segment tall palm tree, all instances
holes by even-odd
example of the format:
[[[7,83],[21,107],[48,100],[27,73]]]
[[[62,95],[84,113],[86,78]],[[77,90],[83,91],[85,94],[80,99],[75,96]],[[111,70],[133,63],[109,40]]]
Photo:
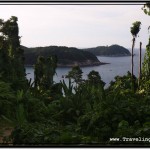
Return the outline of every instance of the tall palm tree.
[[[140,30],[140,28],[141,22],[139,21],[137,21],[132,24],[133,26],[129,29],[132,29],[130,31],[133,37],[132,43],[133,41],[132,46],[132,58],[131,56],[132,60],[131,69],[131,76],[133,81],[133,51],[135,44],[135,40]],[[132,83],[133,83],[133,82],[132,81]]]

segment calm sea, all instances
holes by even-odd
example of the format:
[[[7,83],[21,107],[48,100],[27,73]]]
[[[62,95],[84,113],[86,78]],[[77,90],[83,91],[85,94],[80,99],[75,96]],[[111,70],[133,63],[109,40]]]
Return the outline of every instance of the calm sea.
[[[91,71],[93,70],[98,71],[101,76],[102,80],[106,83],[105,87],[108,87],[110,82],[110,81],[114,80],[114,77],[118,75],[121,76],[125,75],[129,70],[131,73],[131,58],[130,56],[122,57],[104,57],[98,56],[97,58],[102,62],[106,62],[111,64],[102,65],[98,66],[82,67],[81,68],[83,72],[83,79],[87,79],[87,74]],[[58,67],[56,70],[57,74],[54,77],[54,82],[58,83],[59,81],[64,79],[66,82],[67,83],[68,83],[68,79],[63,78],[64,75],[68,75],[67,74],[71,69],[71,67]],[[138,75],[138,73],[139,57],[137,49],[134,53],[135,53],[134,60],[134,73],[137,77]],[[33,67],[26,67],[27,78],[29,79],[31,78],[33,82],[34,78],[34,72]],[[144,50],[142,53],[142,60],[143,62],[144,54]]]

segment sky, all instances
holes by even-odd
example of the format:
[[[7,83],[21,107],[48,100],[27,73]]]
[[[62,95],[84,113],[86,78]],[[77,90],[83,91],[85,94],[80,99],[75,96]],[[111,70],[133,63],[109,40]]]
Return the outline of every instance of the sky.
[[[150,34],[148,32],[148,28],[150,25],[150,16],[144,14],[144,13],[141,9],[144,5],[0,5],[0,18],[6,20],[13,16],[19,17],[18,18],[19,32],[19,36],[21,36],[21,45],[29,47],[49,46],[52,45],[73,47],[84,48],[110,45],[117,44],[122,46],[126,48],[131,48],[132,44],[132,36],[130,32],[130,28],[133,22],[138,21],[142,22],[141,29],[139,33],[139,37],[137,37],[135,47],[139,49],[139,43],[142,42],[142,49],[147,45]]]

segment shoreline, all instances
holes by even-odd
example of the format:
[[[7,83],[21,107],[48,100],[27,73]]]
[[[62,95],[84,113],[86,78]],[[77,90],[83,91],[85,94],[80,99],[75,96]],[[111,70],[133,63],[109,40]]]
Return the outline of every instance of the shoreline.
[[[80,67],[85,67],[98,66],[107,64],[111,64],[110,63],[100,62],[96,63],[98,62],[95,63],[91,64],[93,63],[89,64],[79,64],[81,63],[77,64],[68,64],[66,65],[62,64],[58,64],[57,67],[72,67],[76,65],[78,65]]]
[[[67,65],[63,64],[59,64],[61,63],[57,64],[57,67],[61,67],[59,68],[64,67],[68,68],[69,66],[69,68],[74,66],[77,65],[80,67],[85,67],[98,66],[103,65],[110,64],[112,63],[102,62],[94,62],[89,61],[85,62],[82,63],[81,61],[80,63],[75,62],[71,64],[65,64]],[[96,57],[129,57],[132,55],[96,55]],[[34,67],[34,65],[26,64],[24,64],[26,68],[27,67]],[[135,54],[134,55],[135,57]]]
[[[132,55],[130,55],[96,55],[96,57],[128,57]],[[135,53],[134,56],[136,55]]]
[[[99,62],[95,62],[97,63],[85,64],[79,64],[81,63],[77,64],[73,63],[75,64],[66,64],[68,65],[61,64],[57,64],[57,67],[72,67],[76,65],[79,65],[81,67],[86,67],[97,66],[109,64],[111,63]],[[34,65],[24,64],[25,67],[34,67]]]

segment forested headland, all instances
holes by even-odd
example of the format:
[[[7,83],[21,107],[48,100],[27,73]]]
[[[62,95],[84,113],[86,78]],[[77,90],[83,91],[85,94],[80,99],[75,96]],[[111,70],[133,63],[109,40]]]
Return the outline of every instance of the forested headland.
[[[23,49],[21,49],[18,22],[18,17],[12,16],[11,18],[5,21],[0,18],[0,101],[0,146],[83,146],[150,146],[150,142],[149,138],[150,134],[150,37],[146,47],[144,61],[138,78],[134,76],[133,71],[134,67],[133,63],[131,64],[132,68],[131,72],[127,72],[125,76],[116,76],[114,81],[112,81],[107,89],[103,89],[105,84],[102,80],[99,72],[92,70],[94,71],[89,72],[86,79],[82,78],[83,71],[78,65],[73,67],[68,73],[67,77],[68,81],[68,85],[64,80],[59,83],[53,83],[53,77],[56,73],[57,63],[57,57],[49,55],[46,57],[40,56],[38,57],[34,66],[34,81],[32,84],[31,80],[27,80],[25,70],[24,61],[25,61]],[[133,60],[134,44],[141,27],[141,21],[135,21],[131,26],[130,31],[133,37],[132,52],[131,57]],[[150,6],[148,2],[143,8],[144,12],[148,15],[150,15]]]
[[[95,66],[105,64],[104,62],[100,62],[95,55],[89,52],[83,51],[79,49],[73,47],[59,46],[52,46],[42,47],[28,48],[24,46],[22,46],[23,51],[24,49],[25,64],[28,65],[33,65],[35,64],[38,57],[41,56],[45,57],[50,55],[55,56],[56,56],[58,61],[57,62],[57,66],[62,67],[72,67],[76,65],[83,66]]]
[[[104,56],[115,57],[120,56],[118,57],[123,56],[131,56],[131,54],[129,50],[119,45],[113,45],[109,46],[100,46],[92,48],[90,48],[82,49],[82,50],[90,52],[95,55],[98,56]]]

